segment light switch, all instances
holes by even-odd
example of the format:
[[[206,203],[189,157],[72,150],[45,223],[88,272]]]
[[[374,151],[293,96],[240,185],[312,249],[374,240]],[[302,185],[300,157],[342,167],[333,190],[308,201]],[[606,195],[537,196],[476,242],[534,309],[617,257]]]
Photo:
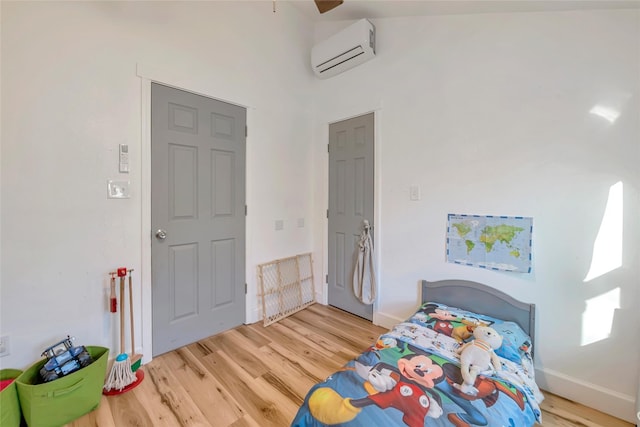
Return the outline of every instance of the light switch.
[[[420,199],[420,186],[418,185],[411,185],[410,188],[410,200],[413,201],[419,201]]]
[[[108,192],[107,197],[110,199],[126,199],[130,198],[130,181],[124,181],[108,180]]]
[[[276,220],[275,223],[275,230],[278,231],[283,230],[284,226],[284,221],[282,220]]]

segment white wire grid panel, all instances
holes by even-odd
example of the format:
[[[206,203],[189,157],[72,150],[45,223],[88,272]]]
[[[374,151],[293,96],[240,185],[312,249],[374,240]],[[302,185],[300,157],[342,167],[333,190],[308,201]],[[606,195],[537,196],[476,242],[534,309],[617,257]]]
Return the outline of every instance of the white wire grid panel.
[[[308,253],[281,259],[258,265],[258,274],[263,305],[263,313],[264,327],[291,315],[315,302],[315,293],[312,255]]]

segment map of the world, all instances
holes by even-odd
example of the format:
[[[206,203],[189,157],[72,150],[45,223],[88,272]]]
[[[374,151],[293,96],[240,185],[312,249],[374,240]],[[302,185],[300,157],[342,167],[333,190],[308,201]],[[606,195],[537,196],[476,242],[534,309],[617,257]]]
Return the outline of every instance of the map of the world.
[[[532,217],[489,216],[449,214],[447,228],[447,262],[497,270],[527,273],[531,272]]]

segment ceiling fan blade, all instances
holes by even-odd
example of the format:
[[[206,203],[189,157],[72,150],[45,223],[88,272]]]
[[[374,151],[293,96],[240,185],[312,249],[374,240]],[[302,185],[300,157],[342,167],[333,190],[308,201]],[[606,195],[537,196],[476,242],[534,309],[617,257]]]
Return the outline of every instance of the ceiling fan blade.
[[[331,10],[343,3],[343,0],[314,0],[316,5],[318,9],[321,14]]]

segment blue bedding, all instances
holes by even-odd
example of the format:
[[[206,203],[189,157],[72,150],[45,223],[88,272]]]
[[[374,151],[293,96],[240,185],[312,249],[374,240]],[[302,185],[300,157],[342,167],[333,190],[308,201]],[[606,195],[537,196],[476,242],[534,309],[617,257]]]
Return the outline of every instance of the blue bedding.
[[[432,302],[423,304],[410,319],[395,326],[393,330],[379,337],[377,342],[323,382],[316,385],[310,390],[291,425],[295,427],[335,425],[348,427],[365,426],[408,426],[412,427],[435,426],[466,426],[515,427],[531,426],[540,420],[539,404],[543,397],[535,382],[531,357],[531,341],[516,324]],[[479,324],[492,326],[504,336],[503,348],[495,352],[500,355],[501,367],[480,373],[476,380],[474,393],[462,392],[458,386],[462,381],[459,358],[455,351],[466,341],[472,340],[471,331]]]

